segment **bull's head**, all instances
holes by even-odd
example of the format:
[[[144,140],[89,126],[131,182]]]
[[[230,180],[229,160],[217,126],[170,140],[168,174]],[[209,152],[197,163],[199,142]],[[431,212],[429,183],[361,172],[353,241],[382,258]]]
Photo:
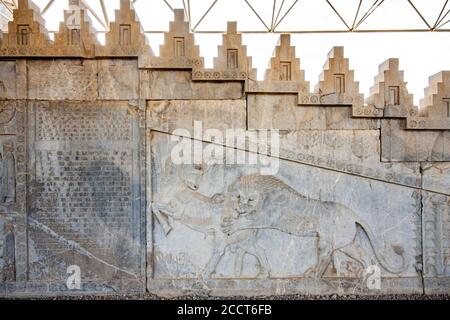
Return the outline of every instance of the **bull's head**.
[[[203,164],[198,165],[179,165],[178,171],[179,177],[184,184],[192,191],[199,191],[201,181],[207,170],[207,166]]]

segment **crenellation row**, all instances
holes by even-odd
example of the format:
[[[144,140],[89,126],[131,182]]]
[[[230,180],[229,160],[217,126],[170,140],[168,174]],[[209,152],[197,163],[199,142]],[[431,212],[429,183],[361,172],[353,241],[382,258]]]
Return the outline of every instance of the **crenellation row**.
[[[192,80],[206,82],[227,81],[243,83],[246,94],[298,94],[297,106],[342,106],[351,107],[351,116],[355,118],[383,118],[404,119],[406,130],[450,130],[450,71],[442,71],[430,77],[430,86],[425,89],[425,96],[419,108],[413,104],[413,95],[408,92],[403,72],[399,67],[399,60],[395,58],[386,59],[379,67],[379,72],[374,79],[374,84],[370,89],[370,95],[365,99],[354,76],[354,71],[349,68],[349,59],[344,57],[344,47],[332,47],[318,83],[311,92],[310,83],[305,80],[305,74],[295,53],[295,47],[291,45],[290,34],[282,34],[279,43],[276,47],[263,81],[257,81],[256,70],[252,66],[252,59],[247,54],[246,46],[242,44],[242,36],[237,30],[237,22],[228,22],[227,32],[223,34],[222,45],[218,47],[218,56],[214,58],[213,68],[204,68],[204,62],[182,9],[175,9],[169,31],[164,34],[164,43],[160,48],[160,56],[154,55],[142,30],[141,25],[130,1],[120,0],[120,10],[115,11],[115,21],[110,23],[110,29],[106,36],[106,42],[104,46],[98,43],[82,0],[69,0],[69,5],[80,8],[79,17],[72,10],[66,10],[54,42],[50,41],[40,10],[31,0],[21,0],[13,15],[14,19],[8,25],[9,32],[2,35],[0,45],[0,57],[10,58],[27,57],[104,58],[125,57],[138,59],[138,66],[142,71],[181,70],[192,72],[190,76]]]

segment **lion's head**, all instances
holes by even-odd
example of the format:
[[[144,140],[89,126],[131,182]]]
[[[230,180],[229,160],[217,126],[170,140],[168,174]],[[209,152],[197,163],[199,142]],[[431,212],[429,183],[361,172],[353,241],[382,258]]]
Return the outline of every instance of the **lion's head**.
[[[275,177],[257,174],[250,175],[241,177],[234,182],[228,189],[228,193],[230,205],[234,212],[240,216],[248,216],[253,215],[262,211],[265,202],[268,197],[268,195],[278,190],[282,182]]]

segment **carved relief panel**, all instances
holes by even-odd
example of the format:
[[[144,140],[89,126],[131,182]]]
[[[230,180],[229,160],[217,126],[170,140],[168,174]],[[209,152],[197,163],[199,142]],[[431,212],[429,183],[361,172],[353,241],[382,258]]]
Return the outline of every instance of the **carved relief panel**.
[[[16,281],[25,281],[27,273],[26,230],[26,201],[27,197],[26,176],[27,172],[26,159],[26,102],[18,100],[0,101],[0,293],[2,290],[2,283],[12,283]]]
[[[17,192],[18,176],[24,174],[25,169],[23,165],[25,150],[25,135],[24,128],[25,124],[24,109],[24,102],[16,101],[0,101],[0,212],[7,213],[17,213],[20,209],[17,203]],[[23,201],[25,197],[23,188],[20,186],[21,194],[18,201]]]
[[[174,294],[200,291],[214,294],[229,295],[246,292],[266,295],[274,284],[285,294],[302,292],[306,288],[307,292],[321,293],[340,292],[370,292],[365,283],[364,272],[371,265],[380,267],[382,279],[381,293],[395,288],[396,292],[421,292],[420,277],[416,270],[420,255],[420,199],[413,189],[347,176],[338,177],[335,173],[281,160],[279,172],[274,176],[262,175],[258,166],[212,165],[201,163],[194,165],[174,165],[171,158],[171,149],[177,140],[169,135],[153,132],[149,134],[152,185],[148,195],[153,200],[147,210],[148,232],[154,234],[148,243],[148,286],[150,291],[162,294]],[[350,184],[358,191],[348,193]],[[395,197],[397,201],[390,201],[389,197]]]
[[[55,283],[48,291],[66,291],[67,268],[73,265],[80,267],[82,284],[81,291],[111,292],[112,287],[119,291],[142,292],[144,283],[143,274],[143,219],[141,213],[143,198],[141,194],[142,183],[140,170],[143,160],[141,152],[139,115],[125,102],[57,102],[40,101],[30,103],[30,115],[33,121],[30,131],[30,168],[31,208],[28,219],[29,249],[29,280],[34,283]]]

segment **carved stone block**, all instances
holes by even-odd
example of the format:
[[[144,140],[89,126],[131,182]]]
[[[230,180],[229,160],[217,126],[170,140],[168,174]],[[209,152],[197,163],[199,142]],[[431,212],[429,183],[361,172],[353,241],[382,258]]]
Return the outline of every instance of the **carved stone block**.
[[[336,93],[323,94],[319,93],[311,93],[299,92],[298,104],[304,106],[316,106],[320,105],[329,106],[329,105],[333,106],[337,106],[341,105],[346,106],[351,106],[356,105],[363,106],[363,99],[359,97],[354,98],[354,97]]]
[[[352,113],[353,107],[330,106],[324,107],[326,120],[326,125],[327,129],[336,130],[371,130],[380,128],[380,121],[376,119],[369,119],[353,118]]]
[[[104,100],[124,100],[139,99],[139,74],[136,60],[131,60],[119,59],[115,60],[99,59],[98,62],[98,98]]]
[[[248,102],[248,120],[250,129],[267,129],[290,130],[325,130],[329,129],[336,130],[358,129],[365,130],[370,130],[379,128],[379,124],[378,120],[372,119],[355,119],[351,117],[351,107],[335,106],[299,106],[297,102],[297,96],[285,94],[272,94],[268,95],[264,94],[249,94],[247,98]]]
[[[59,60],[31,60],[27,62],[28,68],[28,76],[29,88],[28,95],[29,99],[54,100],[93,100],[97,99],[97,92],[98,88],[97,79],[97,62],[94,60],[79,60],[75,59]]]
[[[380,162],[380,138],[378,130],[301,130],[280,134],[280,158],[309,165],[332,169],[338,172],[361,176],[413,187],[421,187],[421,182],[420,167],[418,163],[384,163]]]
[[[10,286],[14,286],[15,281],[25,281],[27,277],[27,231],[26,227],[27,211],[27,155],[26,132],[27,125],[26,106],[25,101],[15,100],[0,101],[0,246],[3,246],[3,254],[0,248],[0,295],[5,293],[4,289]]]
[[[425,189],[430,191],[439,192],[450,195],[450,163],[445,162],[443,163],[421,163],[422,181],[422,187]]]
[[[17,99],[17,93],[16,62],[14,61],[0,61],[0,99]]]
[[[216,101],[206,100],[166,100],[162,101],[149,101],[147,109],[147,128],[168,133],[172,133],[175,129],[186,129],[193,137],[195,121],[199,127],[199,129],[203,135],[203,130],[212,129],[220,130],[224,134],[227,129],[246,129],[246,105],[245,100],[220,100]]]
[[[192,73],[189,71],[159,71],[154,70],[150,71],[141,71],[141,99],[167,100],[178,99],[184,100],[188,99],[197,100],[236,99],[241,99],[244,93],[243,88],[243,84],[238,82],[192,82]]]
[[[0,101],[0,294],[4,294],[3,291],[5,286],[12,285],[18,280],[23,281],[26,274],[26,231],[25,227],[26,215],[26,180],[25,176],[26,172],[25,135],[25,129],[26,121],[24,115],[24,108],[23,102],[13,101]]]
[[[318,107],[301,107],[297,105],[297,95],[283,94],[276,95],[254,94],[247,95],[248,105],[248,113],[249,129],[253,130],[262,129],[295,130],[309,129],[314,130],[326,130],[326,124],[325,109]]]
[[[382,161],[391,161],[395,162],[400,161],[450,161],[450,131],[417,131],[405,130],[405,122],[401,120],[382,120],[381,127],[382,155]]]
[[[79,35],[66,26],[71,14],[68,10],[54,44],[48,45],[42,18],[29,0],[20,0],[8,34],[2,34],[0,68],[0,297],[76,294],[144,293],[145,288],[158,295],[203,294],[226,296],[235,295],[433,293],[448,294],[450,286],[450,179],[449,70],[432,76],[419,111],[414,106],[396,59],[390,59],[381,65],[366,106],[342,48],[334,47],[313,94],[287,35],[282,35],[263,81],[257,81],[235,23],[229,24],[213,68],[206,70],[181,9],[176,11],[158,58],[152,56],[129,0],[123,0],[107,38],[107,46],[95,46],[88,19],[83,18]],[[175,161],[191,156],[193,161],[209,153],[223,161],[212,165],[209,158],[194,164],[176,165]],[[263,143],[251,139],[262,132],[280,138]],[[380,288],[374,288],[370,278],[381,275]],[[82,0],[70,0],[68,4],[76,4],[86,11]],[[227,139],[231,128],[240,136]],[[78,275],[81,286],[72,288]],[[188,149],[176,143],[188,142]]]

